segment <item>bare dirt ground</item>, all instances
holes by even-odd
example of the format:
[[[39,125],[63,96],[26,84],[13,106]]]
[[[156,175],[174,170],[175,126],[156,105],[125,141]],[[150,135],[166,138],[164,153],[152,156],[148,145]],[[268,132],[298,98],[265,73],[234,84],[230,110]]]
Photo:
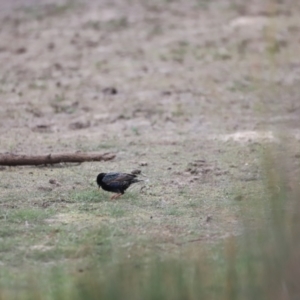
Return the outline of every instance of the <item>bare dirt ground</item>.
[[[0,248],[1,254],[0,263],[9,267],[74,260],[92,256],[106,257],[121,252],[126,256],[142,254],[150,250],[175,253],[193,241],[204,244],[242,231],[240,215],[244,207],[254,221],[257,216],[250,213],[263,198],[264,184],[262,166],[263,153],[271,146],[284,143],[291,146],[285,156],[293,163],[293,172],[298,172],[300,128],[299,124],[300,40],[298,34],[300,27],[300,8],[296,1],[204,1],[182,0],[166,1],[126,0],[80,2],[48,1],[44,5],[39,2],[9,2],[2,0],[0,26],[0,151],[26,154],[85,151],[113,152],[117,154],[116,160],[109,162],[53,167],[26,167],[2,168],[0,172]],[[147,177],[144,188],[134,187],[123,197],[114,202],[109,201],[109,194],[97,190],[95,180],[97,173],[108,171],[129,171],[139,168]]]

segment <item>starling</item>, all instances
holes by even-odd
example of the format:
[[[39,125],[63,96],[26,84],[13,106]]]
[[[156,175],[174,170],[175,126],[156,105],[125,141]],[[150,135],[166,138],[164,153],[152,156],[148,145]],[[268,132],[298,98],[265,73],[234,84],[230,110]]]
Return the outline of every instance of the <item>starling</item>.
[[[125,190],[132,184],[143,180],[136,179],[137,175],[133,174],[121,173],[109,172],[111,173],[102,173],[98,174],[96,182],[97,182],[98,186],[102,188],[103,190],[115,193],[117,193],[117,195],[112,195],[111,200],[115,199],[119,197],[124,194]]]

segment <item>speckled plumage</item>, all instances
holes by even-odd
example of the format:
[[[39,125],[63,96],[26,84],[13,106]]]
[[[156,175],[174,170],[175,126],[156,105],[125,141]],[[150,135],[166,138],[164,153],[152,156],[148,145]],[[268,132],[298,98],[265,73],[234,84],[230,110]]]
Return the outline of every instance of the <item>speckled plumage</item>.
[[[99,187],[106,191],[117,193],[117,195],[115,195],[110,199],[114,199],[122,195],[129,186],[134,183],[141,181],[142,180],[137,179],[137,175],[133,174],[123,173],[112,172],[108,173],[102,173],[98,174],[96,181]]]

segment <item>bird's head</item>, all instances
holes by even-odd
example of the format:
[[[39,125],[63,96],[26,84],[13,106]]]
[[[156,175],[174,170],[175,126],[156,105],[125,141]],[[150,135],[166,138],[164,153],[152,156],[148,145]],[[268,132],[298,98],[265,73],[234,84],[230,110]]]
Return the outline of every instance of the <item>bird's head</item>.
[[[102,173],[98,174],[96,181],[100,189],[101,183],[102,185],[102,180],[106,174],[107,173]]]

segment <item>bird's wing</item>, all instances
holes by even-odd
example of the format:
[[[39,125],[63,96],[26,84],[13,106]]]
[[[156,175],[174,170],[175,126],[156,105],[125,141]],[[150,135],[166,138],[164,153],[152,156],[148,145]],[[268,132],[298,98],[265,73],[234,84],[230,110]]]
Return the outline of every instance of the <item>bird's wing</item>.
[[[110,184],[115,182],[116,183],[121,183],[125,181],[130,181],[136,177],[136,175],[124,173],[107,173],[103,179],[103,180],[106,184]]]

